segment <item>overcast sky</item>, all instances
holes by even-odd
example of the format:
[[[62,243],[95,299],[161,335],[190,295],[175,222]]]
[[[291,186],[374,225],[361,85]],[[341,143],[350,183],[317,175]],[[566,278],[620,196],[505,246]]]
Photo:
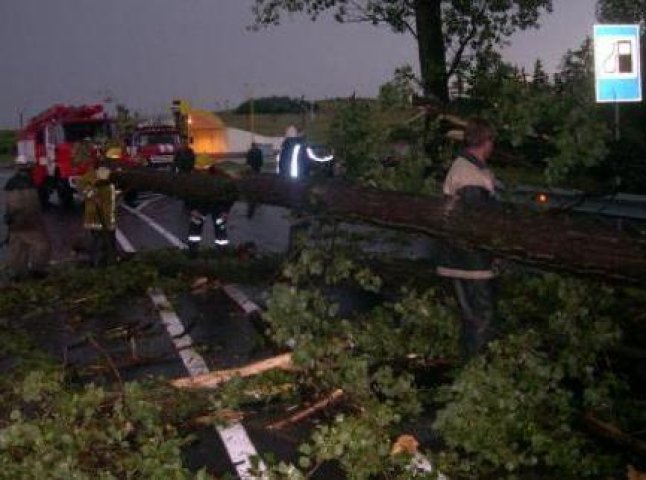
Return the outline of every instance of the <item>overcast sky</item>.
[[[339,25],[329,18],[313,23],[301,17],[285,21],[283,25],[258,32],[250,32],[245,28],[251,23],[250,0],[0,0],[0,128],[17,126],[19,110],[28,117],[56,102],[96,101],[107,96],[149,115],[165,111],[173,97],[187,98],[196,106],[211,109],[234,106],[253,92],[255,96],[276,95],[304,96],[315,99],[353,94],[375,96],[379,86],[390,78],[395,67],[408,63],[417,67],[416,46],[410,37],[391,33],[387,28],[364,25]],[[516,35],[505,52],[506,59],[530,68],[536,58],[542,58],[548,71],[554,71],[567,48],[576,48],[592,30],[595,0],[554,0],[554,13],[542,19],[542,29]]]

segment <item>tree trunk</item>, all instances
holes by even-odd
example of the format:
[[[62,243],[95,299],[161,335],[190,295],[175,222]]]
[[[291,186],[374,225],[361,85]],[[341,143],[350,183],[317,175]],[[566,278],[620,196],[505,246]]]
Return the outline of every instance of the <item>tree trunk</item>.
[[[448,101],[448,81],[446,71],[446,58],[444,38],[442,27],[442,0],[415,0],[415,10],[416,26],[421,75],[423,88],[425,96],[433,96],[443,102]]]
[[[113,177],[120,187],[154,191],[181,198],[212,202],[231,202],[239,198],[262,203],[317,212],[344,220],[368,224],[441,238],[491,251],[500,256],[546,268],[605,279],[638,283],[646,281],[646,243],[644,239],[619,232],[591,219],[546,212],[538,213],[512,205],[500,211],[474,210],[453,216],[451,221],[446,222],[444,200],[439,197],[418,196],[363,187],[336,180],[297,182],[272,175],[255,175],[234,182],[198,173],[187,175],[176,175],[166,172],[142,170],[114,173]]]

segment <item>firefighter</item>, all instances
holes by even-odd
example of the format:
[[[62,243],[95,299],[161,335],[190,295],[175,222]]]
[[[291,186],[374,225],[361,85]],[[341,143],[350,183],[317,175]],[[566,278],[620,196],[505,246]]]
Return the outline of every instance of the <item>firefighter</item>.
[[[19,280],[29,276],[38,278],[45,275],[51,253],[51,245],[44,226],[38,191],[32,180],[30,173],[32,166],[23,155],[18,155],[15,160],[16,172],[5,184],[6,207],[5,220],[8,230],[8,256],[7,263],[12,279]]]
[[[288,128],[279,153],[277,169],[278,176],[279,175],[294,179],[304,178],[308,176],[309,170],[309,163],[307,158],[305,137],[297,132],[296,127],[290,126]]]
[[[189,256],[195,257],[201,244],[204,225],[208,216],[210,215],[213,223],[214,243],[214,247],[219,250],[229,245],[229,241],[227,227],[229,212],[232,207],[233,203],[229,201],[215,202],[210,202],[191,200],[186,203],[189,210],[188,245]],[[225,171],[223,168],[213,165],[208,168],[209,175],[225,178],[233,178],[233,175]]]
[[[98,163],[95,168],[91,169],[81,178],[80,185],[84,198],[84,228],[90,233],[90,261],[93,266],[105,266],[112,263],[116,260],[116,188],[110,180],[111,170],[106,166]]]

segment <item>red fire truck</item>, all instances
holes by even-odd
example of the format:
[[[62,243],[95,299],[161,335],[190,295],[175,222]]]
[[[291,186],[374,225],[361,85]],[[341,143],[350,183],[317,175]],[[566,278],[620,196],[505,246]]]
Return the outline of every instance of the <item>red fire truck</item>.
[[[174,125],[159,123],[145,123],[138,126],[133,134],[128,153],[130,157],[137,159],[138,163],[148,166],[155,167],[167,167],[172,165],[174,157],[181,143],[181,138],[179,130]]]
[[[47,201],[52,191],[56,190],[60,200],[64,205],[69,206],[73,201],[73,194],[75,190],[75,181],[88,170],[99,154],[102,143],[114,135],[114,123],[107,116],[102,105],[98,104],[94,105],[70,106],[58,104],[51,107],[33,118],[29,122],[18,134],[18,154],[24,156],[26,160],[34,165],[32,169],[32,178],[38,188],[43,202]]]

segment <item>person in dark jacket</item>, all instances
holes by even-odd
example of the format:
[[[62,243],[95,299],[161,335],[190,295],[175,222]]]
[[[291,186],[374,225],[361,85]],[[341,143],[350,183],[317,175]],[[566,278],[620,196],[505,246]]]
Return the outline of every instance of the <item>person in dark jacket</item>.
[[[309,163],[307,155],[307,148],[305,136],[286,136],[281,146],[278,162],[278,175],[294,179],[307,178],[309,174]]]
[[[260,173],[263,163],[263,154],[257,143],[252,142],[251,147],[248,151],[246,155],[246,162],[249,167],[256,173]]]
[[[177,173],[189,173],[193,171],[195,166],[196,158],[195,152],[193,150],[187,143],[183,143],[174,156],[174,168]]]
[[[255,174],[259,174],[261,171],[263,163],[263,154],[257,143],[252,142],[251,147],[248,151],[246,157],[246,162],[247,164]],[[249,201],[247,209],[247,218],[252,218],[255,212],[257,205],[255,201]]]
[[[442,277],[449,279],[453,285],[463,315],[463,342],[467,355],[474,355],[481,351],[492,336],[492,324],[495,312],[495,303],[493,291],[494,274],[491,256],[483,252],[460,247],[449,241],[442,246],[442,257],[437,267],[437,273]],[[471,208],[495,208],[495,177],[486,164],[494,149],[494,131],[487,121],[479,118],[472,118],[466,126],[464,136],[465,150],[455,158],[444,181],[443,192],[447,198],[445,214],[448,220],[452,216],[464,214]]]
[[[17,172],[7,181],[4,188],[6,201],[5,221],[9,232],[7,265],[13,278],[19,280],[29,275],[37,277],[45,276],[51,253],[51,245],[45,229],[38,192],[31,179],[30,170],[31,166],[23,156],[17,156],[16,161]]]

